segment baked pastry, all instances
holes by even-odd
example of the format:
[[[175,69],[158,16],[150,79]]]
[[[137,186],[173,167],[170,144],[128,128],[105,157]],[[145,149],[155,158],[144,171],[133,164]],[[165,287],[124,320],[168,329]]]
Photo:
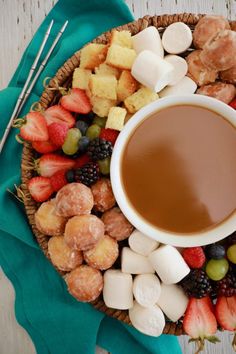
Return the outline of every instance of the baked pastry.
[[[77,215],[81,215],[90,214],[94,204],[92,192],[88,187],[81,183],[71,183],[66,185],[60,189],[56,196],[55,206],[55,210],[56,214],[60,216],[69,217]]]
[[[58,236],[63,234],[67,220],[65,217],[57,215],[55,211],[55,199],[52,199],[52,200],[42,203],[36,212],[34,217],[35,219],[35,223],[38,230],[44,234],[51,236]]]
[[[90,187],[93,195],[94,201],[94,208],[98,211],[103,212],[107,210],[112,208],[115,204],[116,203],[114,195],[112,189],[110,180],[107,178],[102,178]]]
[[[99,218],[94,215],[82,215],[80,216],[75,216],[70,219],[67,223],[65,229],[65,241],[68,246],[73,249],[82,250],[87,250],[93,248],[98,241],[104,236],[104,226],[103,222]]]
[[[105,232],[110,236],[114,238],[118,241],[124,240],[125,239],[129,237],[132,232],[134,228],[130,223],[125,217],[124,215],[118,207],[115,207],[105,212],[102,217],[102,221],[104,222],[105,228]]]

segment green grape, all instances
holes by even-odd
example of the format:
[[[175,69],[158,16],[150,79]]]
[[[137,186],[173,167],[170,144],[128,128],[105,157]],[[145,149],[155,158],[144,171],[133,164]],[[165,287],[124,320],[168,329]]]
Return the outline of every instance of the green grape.
[[[66,138],[62,147],[63,152],[68,155],[72,155],[76,153],[78,151],[79,145],[79,141],[82,135],[79,129],[75,128],[70,128],[67,133]]]
[[[101,129],[100,126],[97,125],[97,124],[93,124],[87,129],[86,136],[91,140],[92,140],[98,137],[99,137]]]
[[[93,124],[95,124],[102,128],[105,128],[106,120],[107,119],[102,117],[96,116],[95,117],[93,120]]]
[[[206,272],[209,278],[215,281],[218,281],[224,278],[224,277],[228,271],[229,267],[229,265],[228,261],[224,258],[220,259],[217,259],[219,260],[213,259],[209,260],[206,266]]]
[[[232,245],[228,248],[227,253],[227,257],[229,260],[231,262],[235,264],[236,264],[236,244]]]
[[[108,175],[110,172],[110,157],[108,157],[102,160],[99,160],[98,163],[100,172],[104,175]]]

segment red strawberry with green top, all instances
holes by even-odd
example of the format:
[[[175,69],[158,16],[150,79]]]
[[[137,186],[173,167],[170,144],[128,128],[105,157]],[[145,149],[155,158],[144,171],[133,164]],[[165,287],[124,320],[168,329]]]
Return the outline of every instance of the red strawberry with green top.
[[[73,88],[65,95],[61,98],[60,102],[63,107],[64,108],[72,112],[80,113],[82,114],[86,114],[90,112],[92,108],[90,101],[84,90],[82,90],[78,88]]]
[[[48,126],[49,125],[53,123],[63,123],[67,124],[68,128],[72,128],[75,124],[75,117],[68,111],[60,105],[55,105],[50,107],[43,112],[43,114],[46,120]]]
[[[28,113],[24,122],[20,129],[20,135],[24,140],[32,142],[37,141],[47,141],[49,138],[46,120],[42,114],[38,112],[31,112],[29,113]]]
[[[119,131],[113,129],[107,128],[108,129],[102,128],[100,134],[100,136],[99,137],[106,140],[111,142],[112,144],[113,145],[114,145],[117,138],[119,134]]]
[[[220,340],[214,336],[217,330],[217,322],[214,313],[212,312],[212,308],[209,303],[210,300],[208,296],[200,299],[190,298],[185,315],[184,314],[183,325],[184,331],[191,337],[190,341],[195,341],[198,345],[198,349],[197,353],[204,349],[204,343],[205,339],[213,343],[214,343]]]
[[[233,107],[232,108],[236,110],[236,98],[228,104],[230,105],[229,106]]]
[[[53,192],[52,186],[51,185],[50,178],[38,176],[39,177],[35,177],[31,178],[28,184],[28,188],[31,195],[34,200],[38,202],[43,202],[49,199]]]
[[[49,125],[48,128],[49,137],[53,144],[59,147],[60,147],[63,145],[66,138],[67,133],[69,129],[67,124],[65,123],[56,123],[56,122]]]
[[[59,191],[61,188],[67,184],[68,184],[67,180],[65,176],[65,173],[67,173],[63,170],[57,172],[50,177],[50,180],[52,188],[55,192]]]
[[[226,330],[232,331],[236,331],[236,295],[235,295],[231,297],[226,297],[222,296],[217,299],[216,305],[216,309],[215,311],[217,320],[221,327]]]
[[[58,148],[58,146],[54,145],[52,142],[48,141],[34,141],[36,142],[32,142],[32,145],[33,149],[42,154],[50,153],[56,151]]]
[[[185,248],[182,253],[182,255],[185,261],[189,266],[189,267],[194,269],[201,268],[204,264],[206,260],[206,258],[202,247],[191,247],[189,248]]]
[[[53,154],[46,154],[42,156],[35,162],[36,166],[35,166],[38,173],[42,176],[46,177],[50,177],[57,172],[63,170],[67,171],[68,170],[73,168],[75,164],[75,161],[66,157],[55,154],[51,153]]]

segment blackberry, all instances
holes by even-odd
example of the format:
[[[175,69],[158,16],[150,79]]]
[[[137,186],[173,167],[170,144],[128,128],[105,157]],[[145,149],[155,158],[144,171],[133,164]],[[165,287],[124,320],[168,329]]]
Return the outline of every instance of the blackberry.
[[[216,283],[216,291],[219,296],[223,296],[230,297],[236,295],[236,274],[232,270],[227,273],[226,277]]]
[[[190,271],[190,272],[180,283],[186,294],[190,297],[201,298],[207,296],[212,290],[212,288],[210,280],[207,275],[203,270],[199,269],[195,269]]]
[[[90,157],[94,160],[102,160],[106,158],[111,156],[113,148],[111,142],[107,141],[104,139],[99,138],[95,138],[90,142],[87,152]]]
[[[85,184],[87,186],[89,186],[96,182],[99,178],[99,168],[97,163],[93,162],[89,162],[82,167],[75,170],[75,181],[78,182]]]

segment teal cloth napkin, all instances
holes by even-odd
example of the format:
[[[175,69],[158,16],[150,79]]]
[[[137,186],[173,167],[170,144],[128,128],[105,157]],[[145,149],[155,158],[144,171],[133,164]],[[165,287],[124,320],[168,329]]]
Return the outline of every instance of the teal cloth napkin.
[[[39,248],[28,225],[23,205],[17,202],[7,189],[13,190],[14,183],[20,184],[20,166],[22,147],[15,140],[16,132],[12,130],[0,158],[1,171],[0,176],[0,264],[6,274],[13,284],[16,292],[15,308],[17,320],[27,331],[33,340],[38,354],[94,354],[96,343],[114,354],[129,354],[133,352],[140,354],[181,354],[176,337],[163,335],[158,338],[146,336],[137,331],[133,328],[107,316],[96,310],[91,305],[78,302],[68,293],[64,281],[55,270]],[[22,114],[26,114],[33,102],[37,101],[43,90],[42,81],[47,76],[53,76],[64,61],[84,44],[108,29],[131,21],[133,18],[126,4],[121,0],[59,0],[40,27],[26,50],[18,67],[8,87],[0,92],[0,135],[1,137],[26,78],[28,72],[49,22],[53,18],[55,22],[51,37],[52,42],[65,20],[69,19],[69,25],[40,78]],[[50,44],[45,48],[46,52]]]

